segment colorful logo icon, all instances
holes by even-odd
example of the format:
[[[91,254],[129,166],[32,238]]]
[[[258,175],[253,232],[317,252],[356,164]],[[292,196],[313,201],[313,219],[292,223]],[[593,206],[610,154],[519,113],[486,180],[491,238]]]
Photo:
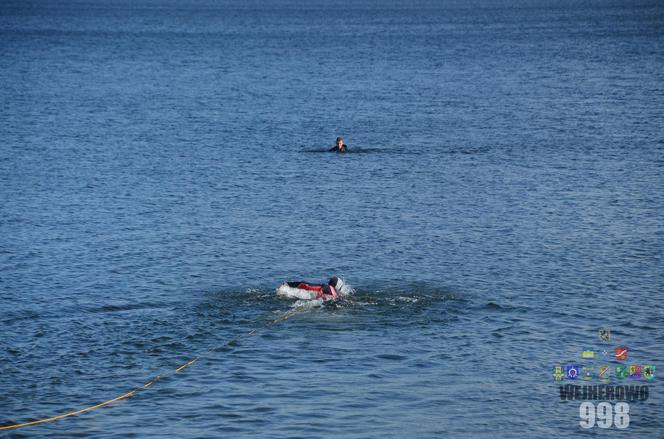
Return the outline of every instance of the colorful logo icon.
[[[611,338],[610,331],[610,329],[606,328],[600,328],[598,332],[599,337],[602,341],[607,342],[609,342]]]
[[[592,379],[593,373],[593,369],[594,368],[585,366],[581,368],[581,375],[583,380],[586,381],[591,381]]]
[[[582,358],[587,359],[594,359],[595,357],[595,352],[590,350],[586,350],[582,351]]]
[[[579,376],[580,370],[580,366],[578,365],[569,365],[565,367],[565,372],[567,379],[572,380],[577,380],[575,379]]]
[[[643,368],[643,378],[649,380],[650,380],[654,379],[655,375],[655,370],[656,370],[654,365],[644,365]]]
[[[633,379],[641,379],[642,377],[642,366],[640,365],[630,365],[629,368],[629,377]]]
[[[600,366],[599,367],[599,372],[598,374],[600,381],[609,381],[610,375],[610,367],[607,365],[602,365]]]
[[[627,359],[628,355],[628,350],[626,346],[619,346],[614,349],[615,357],[618,360],[623,361]]]
[[[560,381],[565,377],[565,373],[560,365],[556,365],[558,366],[555,366],[552,374],[554,378],[556,381]]]
[[[624,365],[618,365],[617,367],[616,365],[615,372],[616,378],[621,379],[622,379],[626,378],[627,374],[627,367]]]

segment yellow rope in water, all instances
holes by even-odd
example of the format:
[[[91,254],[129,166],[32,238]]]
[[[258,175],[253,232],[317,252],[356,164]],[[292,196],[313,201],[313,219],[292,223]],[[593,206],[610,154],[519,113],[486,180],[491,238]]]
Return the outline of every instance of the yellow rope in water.
[[[64,414],[43,419],[35,421],[28,422],[17,424],[5,426],[0,426],[0,430],[12,429],[34,425],[45,423],[72,416],[93,410],[104,406],[112,403],[118,401],[128,398],[132,396],[136,393],[136,389],[131,391],[117,397],[93,406],[82,409]]]
[[[28,422],[13,424],[12,425],[0,426],[0,430],[18,429],[18,428],[36,425],[54,421],[73,416],[94,410],[110,404],[119,401],[132,397],[139,391],[150,387],[160,379],[163,375],[158,375],[140,388],[134,389],[121,395],[98,404],[74,411],[51,417]],[[252,330],[243,336],[249,336],[255,334],[259,329],[263,329],[286,320],[296,314],[296,313],[305,309],[305,307],[299,307],[268,323],[261,327]],[[180,372],[190,366],[204,355],[212,351],[212,348],[190,360],[175,369],[175,372]],[[236,340],[236,339],[228,341],[227,345]]]

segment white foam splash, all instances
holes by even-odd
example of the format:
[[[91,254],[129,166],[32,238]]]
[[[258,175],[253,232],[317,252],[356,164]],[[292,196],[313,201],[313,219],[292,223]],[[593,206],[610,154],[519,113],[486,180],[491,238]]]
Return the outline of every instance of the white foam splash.
[[[325,301],[325,300],[321,298],[322,299],[304,300],[297,300],[292,306],[291,304],[291,308],[295,309],[297,308],[308,309],[322,306]]]
[[[276,290],[277,295],[290,298],[295,298],[303,300],[311,300],[316,298],[316,292],[290,287],[285,283],[278,286]]]
[[[338,292],[340,296],[349,296],[354,294],[355,293],[355,289],[350,285],[346,283],[346,282],[342,277],[343,284],[342,288]]]

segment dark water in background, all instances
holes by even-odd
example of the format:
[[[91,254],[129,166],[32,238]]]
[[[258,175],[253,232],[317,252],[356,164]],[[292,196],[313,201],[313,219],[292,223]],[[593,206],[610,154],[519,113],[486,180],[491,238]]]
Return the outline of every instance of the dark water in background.
[[[664,429],[661,388],[656,378],[648,401],[631,404],[632,422],[628,430],[580,430],[577,402],[560,402],[551,374],[554,364],[578,363],[582,348],[602,349],[595,334],[600,325],[612,328],[615,344],[628,344],[632,360],[664,367],[663,297],[664,199],[664,7],[656,2],[400,2],[342,1],[200,2],[119,1],[43,3],[6,1],[0,5],[0,331],[0,425],[60,414],[117,396],[207,350],[212,351],[179,376],[165,378],[149,390],[109,408],[13,433],[73,436],[288,437],[552,437],[565,435],[658,437]],[[274,288],[281,280],[323,279],[340,274],[358,291],[349,305],[305,311],[225,347],[228,341],[289,313],[292,302],[275,298]],[[322,154],[342,134],[353,153]]]

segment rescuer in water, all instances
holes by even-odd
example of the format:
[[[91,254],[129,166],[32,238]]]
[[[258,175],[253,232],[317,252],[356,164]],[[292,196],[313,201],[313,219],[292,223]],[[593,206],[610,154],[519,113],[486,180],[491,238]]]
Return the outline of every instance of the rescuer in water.
[[[331,300],[337,299],[344,284],[342,280],[339,277],[335,276],[330,278],[327,284],[315,284],[302,281],[296,282],[286,282],[280,285],[277,289],[277,294],[285,296],[308,300],[318,299]]]

